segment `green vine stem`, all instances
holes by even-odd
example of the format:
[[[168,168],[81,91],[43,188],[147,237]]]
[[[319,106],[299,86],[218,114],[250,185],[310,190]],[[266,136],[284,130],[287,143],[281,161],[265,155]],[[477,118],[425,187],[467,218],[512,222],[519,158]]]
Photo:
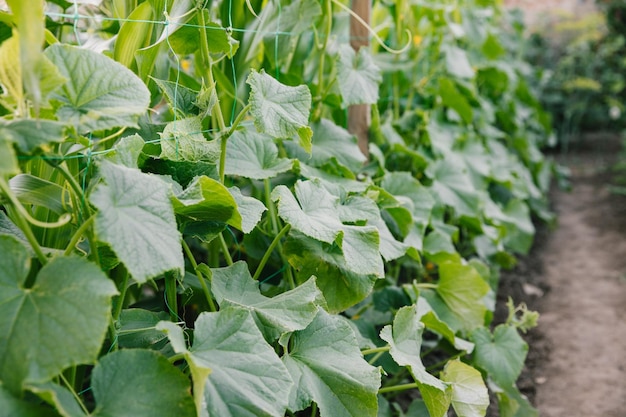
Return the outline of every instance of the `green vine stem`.
[[[177,291],[177,281],[176,276],[174,272],[166,272],[165,275],[165,299],[170,316],[170,320],[173,322],[179,322],[178,312]]]
[[[280,243],[280,240],[287,234],[291,227],[288,223],[283,228],[275,237],[270,245],[266,251],[257,268],[253,277],[254,280],[258,280],[259,277],[262,271],[274,250]]]
[[[61,373],[59,376],[60,378],[63,382],[66,387],[70,392],[82,410],[85,414],[85,415],[89,415],[89,411],[83,403],[79,396],[76,392],[72,383],[66,379],[66,377]]]
[[[17,224],[24,233],[32,248],[40,262],[43,265],[47,263],[47,259],[39,243],[33,233],[27,221],[22,216],[20,209],[25,210],[21,205],[11,190],[8,184],[4,178],[0,177],[0,191],[4,193],[16,210],[15,221],[19,224]]]
[[[223,232],[221,232],[218,236],[219,241],[221,249],[227,264],[229,266],[233,265],[233,261],[229,251],[229,249],[224,237]]]
[[[366,349],[361,351],[362,355],[368,355],[378,353],[383,353],[389,351],[391,347],[389,346],[391,345],[387,345],[385,346],[376,348]]]
[[[118,289],[120,293],[115,303],[113,313],[113,321],[117,322],[119,319],[124,305],[124,301],[126,297],[127,287],[128,287],[129,275],[127,270],[121,266],[119,266],[113,270],[114,277],[112,277],[117,283],[121,278],[121,282]]]
[[[415,389],[419,387],[418,386],[417,383],[406,383],[408,384],[403,384],[385,387],[379,389],[378,393],[381,394],[392,392],[402,391],[411,389]]]
[[[199,270],[198,265],[187,243],[183,240],[181,241],[183,249],[193,268],[197,276],[201,286],[206,299],[209,305],[210,311],[214,312],[218,310],[217,309],[210,291],[207,285],[206,286],[205,278]]]
[[[68,256],[72,253],[80,238],[84,235],[87,230],[93,223],[95,219],[95,216],[91,216],[76,230],[64,252],[64,256]]]
[[[274,235],[278,235],[280,233],[279,228],[279,221],[275,206],[271,198],[271,185],[270,180],[266,178],[264,181],[264,187],[266,203],[267,206]],[[289,285],[291,289],[294,289],[296,286],[292,271],[290,266],[287,260],[284,255],[281,244],[279,239],[276,244],[280,254],[281,259],[286,266],[285,273],[286,278]]]

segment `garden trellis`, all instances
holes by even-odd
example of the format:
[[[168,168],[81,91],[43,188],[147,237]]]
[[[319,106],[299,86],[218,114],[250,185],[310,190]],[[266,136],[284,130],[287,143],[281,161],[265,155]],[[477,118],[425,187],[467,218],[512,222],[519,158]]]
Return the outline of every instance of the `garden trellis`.
[[[1,311],[8,320],[0,325],[0,407],[18,415],[247,416],[317,415],[326,416],[395,415],[407,400],[414,415],[444,416],[452,406],[460,416],[484,415],[489,402],[486,380],[507,415],[531,416],[535,412],[515,386],[528,349],[518,333],[533,326],[537,315],[511,303],[509,320],[490,331],[499,268],[514,263],[514,253],[526,253],[535,234],[530,213],[549,221],[545,197],[552,165],[538,150],[549,136],[549,121],[531,91],[532,69],[514,54],[521,33],[500,29],[501,11],[490,1],[373,3],[367,36],[372,46],[354,50],[349,41],[363,39],[363,33],[350,35],[350,5],[336,0],[191,2],[111,0],[97,6],[60,0],[44,5],[13,0],[10,11],[1,14],[0,80],[4,93],[1,99],[0,230]],[[361,148],[348,128],[353,105],[367,121],[368,146]]]

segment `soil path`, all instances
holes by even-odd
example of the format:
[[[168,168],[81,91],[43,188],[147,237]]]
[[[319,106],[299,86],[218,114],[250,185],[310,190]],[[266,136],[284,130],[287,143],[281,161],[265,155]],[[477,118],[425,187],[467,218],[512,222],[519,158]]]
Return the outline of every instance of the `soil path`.
[[[558,228],[548,235],[542,250],[542,283],[548,290],[538,303],[541,316],[537,330],[548,347],[549,354],[536,359],[533,377],[536,387],[536,404],[542,417],[626,417],[626,198],[610,194],[608,187],[610,176],[607,169],[613,161],[618,148],[616,140],[593,139],[588,142],[588,147],[573,153],[561,162],[572,169],[572,192],[555,191],[553,201],[558,217]]]

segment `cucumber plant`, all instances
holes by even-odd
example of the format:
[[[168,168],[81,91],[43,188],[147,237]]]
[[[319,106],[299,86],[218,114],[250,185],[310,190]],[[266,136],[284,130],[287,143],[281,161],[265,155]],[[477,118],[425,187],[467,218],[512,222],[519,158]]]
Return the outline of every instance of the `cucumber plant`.
[[[10,11],[2,12],[0,161],[0,409],[8,416],[275,416],[292,415],[351,416],[446,416],[451,406],[459,417],[485,415],[491,389],[504,416],[537,415],[515,386],[528,348],[518,333],[534,326],[537,314],[511,304],[509,321],[490,330],[500,267],[513,265],[515,253],[527,253],[535,233],[530,213],[549,221],[546,198],[551,166],[538,149],[549,139],[548,121],[526,80],[533,70],[514,53],[520,35],[503,31],[501,11],[490,1],[374,3],[371,35],[379,43],[356,52],[348,46],[350,11],[341,0],[192,2],[184,0],[104,1],[96,8],[76,2],[27,3],[9,0]],[[346,128],[346,108],[356,104],[371,104],[369,160]]]

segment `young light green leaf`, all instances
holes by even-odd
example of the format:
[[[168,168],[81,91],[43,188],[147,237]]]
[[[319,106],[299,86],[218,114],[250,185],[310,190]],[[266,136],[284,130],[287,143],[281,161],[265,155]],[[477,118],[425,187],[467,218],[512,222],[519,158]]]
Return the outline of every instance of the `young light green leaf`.
[[[484,319],[486,311],[486,307],[482,299],[490,290],[489,286],[473,267],[469,265],[464,265],[454,262],[444,262],[439,265],[439,272],[440,278],[436,289],[437,293],[456,317],[463,323],[463,328],[468,332],[484,325]]]
[[[177,229],[170,194],[170,187],[158,177],[142,173],[141,171],[117,165],[105,161],[100,164],[100,173],[107,184],[99,184],[90,196],[90,202],[99,209],[95,222],[95,227],[98,238],[109,244],[118,257],[124,264],[134,279],[141,283],[164,272],[174,270],[182,272],[184,268],[181,243],[181,236]]]
[[[92,387],[94,396],[96,400],[96,408],[91,415],[95,417],[107,417],[124,416],[143,417],[168,416],[195,417],[196,413],[192,397],[190,393],[188,378],[176,368],[163,356],[153,351],[137,349],[126,349],[110,353],[103,357],[95,367],[92,376]]]
[[[271,136],[264,134],[245,130],[235,132],[229,139],[227,143],[227,149],[225,165],[225,173],[229,175],[235,175],[258,180],[274,177],[291,169],[293,162],[288,159],[278,157],[278,147],[275,145]]]
[[[426,371],[425,367],[420,359],[420,355],[424,325],[421,321],[417,311],[417,306],[404,306],[397,312],[392,325],[387,325],[381,330],[380,337],[391,345],[390,353],[395,362],[402,366],[408,366],[417,384],[431,415],[443,417],[447,412],[451,399],[451,388],[445,383]]]
[[[57,116],[61,121],[76,125],[80,132],[94,131],[119,127],[136,127],[139,116],[146,112],[150,101],[150,93],[142,81],[127,68],[102,54],[68,45],[54,44],[46,49],[45,54],[59,69],[62,75],[69,80],[59,91],[50,95],[62,104],[57,110]]]
[[[259,283],[252,279],[246,263],[241,261],[228,267],[213,269],[212,290],[218,303],[222,309],[228,307],[242,308],[251,312],[254,319],[268,342],[273,342],[283,333],[304,329],[313,319],[317,313],[318,307],[315,302],[321,295],[315,284],[315,279],[311,279],[291,290],[271,298],[262,295],[259,288]]]
[[[266,133],[277,138],[290,138],[297,134],[300,139],[301,146],[310,154],[312,147],[311,143],[312,131],[308,125],[311,106],[311,94],[306,84],[295,87],[286,86],[269,75],[263,69],[259,72],[252,70],[247,80],[251,89],[250,96],[251,112],[256,127],[259,132]]]
[[[289,237],[284,246],[284,250],[290,264],[296,269],[299,282],[306,282],[312,275],[317,277],[316,284],[322,292],[326,301],[328,311],[332,313],[339,313],[365,299],[371,292],[378,275],[357,274],[351,271],[344,260],[344,255],[336,245],[328,245],[295,232],[291,232]]]
[[[69,366],[94,362],[101,348],[109,320],[111,297],[117,293],[115,286],[100,270],[96,265],[81,258],[69,257],[56,257],[40,269],[33,288],[23,288],[29,272],[30,258],[27,250],[15,237],[5,235],[0,237],[0,313],[5,320],[0,321],[0,379],[11,392],[20,392],[25,384],[47,382]],[[58,323],[64,323],[62,332]]]
[[[357,54],[349,44],[344,44],[339,48],[337,66],[338,64],[338,83],[342,98],[342,104],[344,108],[357,104],[376,104],[379,96],[378,91],[378,86],[382,80],[382,76],[380,70],[374,62],[367,48],[360,48]]]
[[[350,326],[338,317],[330,315],[321,309],[314,320],[306,329],[294,333],[284,345],[289,347],[289,352],[283,356],[283,361],[296,384],[289,395],[289,409],[294,412],[306,408],[313,400],[319,406],[321,417],[375,417],[377,413],[377,394],[380,384],[380,374],[376,367],[371,366],[363,359],[355,336]]]
[[[196,321],[193,346],[186,349],[182,329],[170,322],[161,322],[160,327],[167,332],[174,348],[179,353],[183,353],[191,370],[193,380],[196,405],[210,416],[231,417],[283,416],[287,407],[289,394],[293,383],[287,370],[270,345],[266,343],[249,312],[242,309],[229,308],[213,313],[201,313]]]
[[[20,394],[20,396],[15,396],[0,383],[0,417],[13,417],[17,416],[24,417],[44,417],[57,416],[49,408],[30,402],[25,401]]]
[[[229,187],[229,191],[237,204],[237,208],[241,216],[241,231],[247,234],[253,230],[261,219],[263,214],[267,209],[261,201],[249,196],[243,195],[241,191],[238,187]]]
[[[202,132],[202,125],[200,117],[193,117],[185,119],[176,120],[167,124],[161,135],[161,153],[160,157],[174,161],[184,161],[195,162],[204,161],[214,163],[219,159],[220,151],[220,144],[218,140],[208,141],[204,136]]]
[[[472,367],[457,360],[447,362],[441,376],[442,380],[452,385],[452,404],[458,417],[484,417],[489,403],[489,397],[488,392],[481,375],[479,371]]]
[[[237,209],[237,203],[227,188],[219,182],[206,176],[200,176],[193,180],[185,190],[177,194],[173,199],[174,212],[182,218],[182,222],[208,222],[222,224],[224,225],[228,224],[240,230],[242,229],[242,219],[240,214]]]
[[[502,325],[497,326],[492,335],[487,328],[479,328],[474,331],[471,336],[472,341],[476,344],[474,359],[477,366],[488,372],[490,377],[500,386],[505,389],[514,385],[523,367],[528,350],[528,346],[520,336],[514,326]]]

